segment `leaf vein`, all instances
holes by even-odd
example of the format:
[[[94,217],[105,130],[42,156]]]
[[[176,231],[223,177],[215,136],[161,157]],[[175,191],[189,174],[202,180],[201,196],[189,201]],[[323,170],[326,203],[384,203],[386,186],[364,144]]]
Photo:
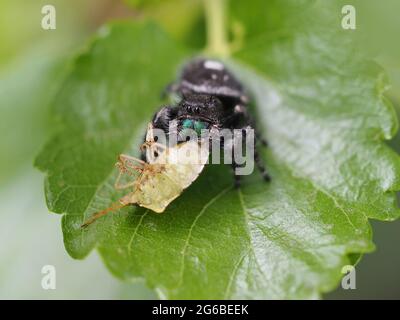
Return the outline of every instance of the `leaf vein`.
[[[190,239],[192,236],[192,232],[197,222],[207,209],[210,206],[227,192],[231,189],[231,187],[227,187],[229,188],[226,188],[220,192],[206,203],[195,218],[190,228],[186,239],[182,250],[182,256],[179,279],[177,287],[178,287],[182,284],[185,265],[185,258],[188,246],[189,246]]]

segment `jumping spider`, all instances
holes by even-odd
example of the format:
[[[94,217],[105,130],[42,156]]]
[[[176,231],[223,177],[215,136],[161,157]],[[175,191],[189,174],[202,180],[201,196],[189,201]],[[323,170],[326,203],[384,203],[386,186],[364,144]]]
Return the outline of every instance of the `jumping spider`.
[[[120,155],[117,165],[120,171],[115,185],[115,189],[122,189],[133,188],[130,192],[109,207],[94,214],[81,225],[82,229],[108,213],[132,204],[139,205],[157,212],[163,212],[168,205],[173,200],[198,177],[209,157],[209,150],[200,149],[201,156],[200,163],[176,166],[164,160],[173,160],[174,154],[169,151],[177,151],[179,159],[188,153],[194,155],[198,150],[199,144],[197,140],[181,143],[186,140],[179,141],[171,150],[156,140],[153,133],[154,129],[161,129],[168,135],[176,133],[170,131],[172,121],[176,124],[175,128],[178,138],[185,129],[192,129],[198,134],[204,129],[241,129],[246,133],[249,128],[254,129],[254,122],[247,109],[249,99],[242,86],[225,67],[222,63],[213,60],[197,59],[187,64],[182,73],[178,82],[168,86],[166,91],[177,94],[180,98],[180,102],[174,106],[165,106],[156,113],[148,127],[142,148],[141,160],[127,155]],[[256,149],[254,149],[254,160],[263,177],[266,181],[270,180]],[[238,166],[233,156],[233,167],[235,175],[235,186],[238,187],[240,183],[240,176],[235,173]],[[254,130],[255,138],[266,144]],[[154,154],[158,148],[164,149],[159,155]],[[129,178],[127,182],[121,182],[121,178]],[[220,147],[225,148],[224,142]],[[136,178],[130,180],[131,176]]]
[[[248,110],[247,106],[250,100],[243,87],[239,81],[229,72],[221,62],[213,60],[203,59],[195,59],[188,63],[184,68],[178,81],[166,87],[165,93],[175,94],[180,98],[180,102],[176,105],[163,107],[153,116],[152,123],[154,128],[161,129],[168,135],[171,121],[177,122],[177,135],[187,128],[193,129],[199,134],[202,129],[208,129],[212,128],[221,129],[241,129],[245,132],[249,128],[254,129],[256,140],[261,142],[265,146],[267,145],[255,129],[255,123]],[[254,160],[261,174],[266,181],[271,180],[268,175],[256,149],[254,151]],[[235,174],[235,169],[239,166],[233,158],[232,168],[234,172],[234,184],[237,188],[240,184],[240,176]],[[146,155],[142,153],[142,159],[146,160]]]

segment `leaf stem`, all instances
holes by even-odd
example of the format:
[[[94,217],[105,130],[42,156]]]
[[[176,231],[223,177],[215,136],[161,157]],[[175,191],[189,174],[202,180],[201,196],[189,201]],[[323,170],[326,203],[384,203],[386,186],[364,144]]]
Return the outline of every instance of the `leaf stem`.
[[[228,41],[227,35],[226,20],[226,12],[227,0],[203,0],[206,20],[207,36],[207,43],[206,52],[210,54],[224,57],[229,56],[230,52],[230,47]]]

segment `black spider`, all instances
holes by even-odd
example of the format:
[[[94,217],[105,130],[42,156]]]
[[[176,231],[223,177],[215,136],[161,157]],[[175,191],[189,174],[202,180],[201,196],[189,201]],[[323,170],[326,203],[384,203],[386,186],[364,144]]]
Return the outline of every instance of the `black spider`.
[[[203,129],[208,129],[212,127],[218,129],[243,129],[243,131],[249,128],[254,129],[256,140],[260,141],[266,146],[265,140],[263,140],[255,129],[255,125],[253,119],[248,111],[247,105],[250,100],[243,87],[239,82],[225,67],[221,62],[213,60],[201,59],[195,59],[187,64],[184,68],[178,81],[168,86],[165,93],[176,93],[180,98],[180,102],[175,106],[166,106],[160,109],[153,117],[152,122],[154,128],[162,129],[166,134],[170,134],[170,126],[171,122],[175,121],[178,135],[186,128],[194,129],[198,134]],[[254,151],[254,160],[264,179],[268,181],[270,179],[256,149]],[[237,188],[240,184],[240,176],[235,174],[235,185]],[[234,171],[239,166],[233,159],[232,167]],[[141,155],[145,160],[145,154]]]

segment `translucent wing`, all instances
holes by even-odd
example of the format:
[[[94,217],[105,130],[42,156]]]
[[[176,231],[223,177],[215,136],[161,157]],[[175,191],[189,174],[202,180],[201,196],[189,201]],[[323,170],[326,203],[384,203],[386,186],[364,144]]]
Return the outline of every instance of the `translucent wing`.
[[[137,181],[136,187],[133,192],[121,199],[121,202],[137,204],[159,213],[163,212],[168,205],[176,198],[196,179],[203,169],[208,159],[209,149],[201,148],[201,144],[196,141],[190,141],[167,149],[160,154],[155,163],[146,165],[142,174]]]

